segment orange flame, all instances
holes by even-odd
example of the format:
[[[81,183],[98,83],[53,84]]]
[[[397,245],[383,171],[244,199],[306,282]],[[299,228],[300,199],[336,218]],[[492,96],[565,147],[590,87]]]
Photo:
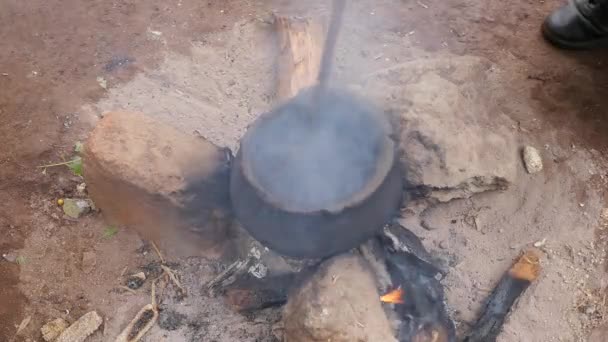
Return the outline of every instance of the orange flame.
[[[404,291],[400,288],[402,287],[398,287],[398,288],[380,297],[381,302],[396,304],[404,304]]]

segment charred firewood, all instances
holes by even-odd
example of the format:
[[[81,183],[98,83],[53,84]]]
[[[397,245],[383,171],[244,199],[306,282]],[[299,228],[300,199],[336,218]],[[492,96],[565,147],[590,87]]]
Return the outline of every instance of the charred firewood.
[[[455,342],[455,330],[454,325],[447,312],[442,284],[439,279],[447,273],[435,265],[432,257],[426,250],[417,236],[397,223],[387,226],[375,241],[371,241],[366,247],[372,251],[375,260],[381,260],[385,266],[390,278],[391,291],[379,300],[392,304],[391,308],[395,316],[400,322],[397,333],[397,340],[403,342]]]
[[[204,290],[211,296],[222,296],[225,302],[231,306],[234,310],[245,314],[272,307],[282,306],[286,303],[288,295],[294,284],[318,267],[320,260],[311,259],[301,260],[296,260],[285,257],[266,248],[254,239],[239,226],[235,226],[235,230],[238,234],[238,238],[235,242],[236,260],[229,265],[225,265],[225,269],[205,285]]]
[[[495,342],[502,329],[504,322],[515,302],[538,277],[540,272],[539,256],[535,250],[527,250],[502,278],[489,297],[483,313],[464,342]]]
[[[412,232],[398,223],[393,221],[392,223],[385,226],[380,238],[383,244],[395,253],[400,252],[407,257],[411,259],[411,263],[415,264],[424,272],[429,276],[435,277],[438,273],[444,278],[448,271],[439,267],[438,264],[422,244],[419,238]]]
[[[394,309],[401,321],[398,334],[398,340],[403,342],[416,341],[424,341],[451,342],[455,341],[455,328],[446,308],[443,288],[440,282],[434,277],[434,273],[429,273],[420,268],[418,260],[402,252],[386,252],[386,264],[394,286],[403,290],[402,304],[396,303]]]
[[[294,274],[284,274],[286,275],[270,276],[261,279],[248,275],[240,278],[228,287],[225,291],[225,301],[232,306],[235,310],[243,313],[266,309],[266,308],[282,306],[287,302],[287,298],[296,277]]]

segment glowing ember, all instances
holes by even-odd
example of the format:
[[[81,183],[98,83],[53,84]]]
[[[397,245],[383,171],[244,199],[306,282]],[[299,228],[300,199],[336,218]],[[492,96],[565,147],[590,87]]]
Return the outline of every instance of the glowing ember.
[[[404,298],[403,300],[404,295],[404,291],[400,287],[380,297],[380,300],[383,302],[395,304],[404,304]]]

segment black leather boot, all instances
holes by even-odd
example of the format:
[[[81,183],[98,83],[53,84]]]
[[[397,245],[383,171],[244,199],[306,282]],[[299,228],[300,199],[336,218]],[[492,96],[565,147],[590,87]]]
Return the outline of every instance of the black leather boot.
[[[589,49],[603,47],[608,47],[608,0],[571,0],[569,4],[560,8],[547,17],[542,27],[542,31],[545,38],[550,42],[559,47],[569,49]]]

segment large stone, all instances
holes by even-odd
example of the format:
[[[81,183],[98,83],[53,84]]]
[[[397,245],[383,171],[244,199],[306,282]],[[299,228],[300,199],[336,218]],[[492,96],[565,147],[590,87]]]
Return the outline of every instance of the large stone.
[[[140,113],[126,112],[114,112],[106,115],[96,126],[85,145],[84,154],[84,174],[90,196],[110,223],[132,227],[141,232],[145,237],[163,244],[167,249],[180,255],[213,254],[217,252],[227,233],[229,206],[228,190],[230,155],[229,150],[220,148],[201,138],[184,134],[170,126]]]
[[[291,294],[283,315],[286,342],[324,342],[328,341],[337,342],[374,342],[381,341],[385,342],[396,341],[393,330],[381,305],[380,298],[372,271],[363,258],[352,255],[343,255],[326,261],[317,272],[300,287]]]
[[[475,193],[505,188],[515,178],[519,161],[513,133],[506,128],[511,126],[510,119],[504,115],[505,107],[494,98],[492,89],[499,81],[499,73],[493,65],[485,60],[473,57],[446,58],[417,60],[384,70],[371,76],[363,88],[367,94],[395,110],[400,122],[398,135],[409,186],[434,199],[443,202],[456,198],[466,198]]]

